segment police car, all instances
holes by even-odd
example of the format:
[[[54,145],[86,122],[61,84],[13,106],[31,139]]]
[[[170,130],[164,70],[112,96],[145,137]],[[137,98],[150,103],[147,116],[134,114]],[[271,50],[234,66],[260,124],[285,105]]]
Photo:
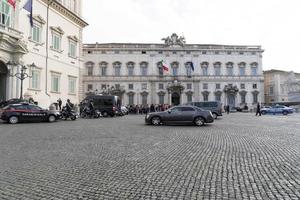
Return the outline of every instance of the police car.
[[[1,119],[8,122],[12,124],[15,124],[19,122],[38,122],[45,121],[52,122],[56,121],[59,117],[59,113],[43,109],[36,105],[27,103],[22,103],[18,104],[12,104],[8,105],[2,109],[0,111],[0,119]]]

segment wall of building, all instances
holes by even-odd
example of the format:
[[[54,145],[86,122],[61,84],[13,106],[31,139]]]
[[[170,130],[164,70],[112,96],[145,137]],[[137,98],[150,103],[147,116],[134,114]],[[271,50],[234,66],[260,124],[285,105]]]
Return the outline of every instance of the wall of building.
[[[25,98],[32,97],[41,107],[47,107],[59,98],[63,100],[70,99],[73,103],[78,103],[79,97],[79,76],[80,70],[83,66],[82,53],[81,55],[82,41],[82,30],[87,24],[78,17],[81,16],[81,5],[79,1],[76,1],[76,12],[78,16],[67,15],[69,11],[66,10],[55,1],[48,7],[48,1],[38,0],[33,0],[33,9],[34,23],[41,26],[41,41],[37,42],[33,41],[31,28],[29,20],[29,14],[26,10],[22,9],[27,0],[21,0],[17,5],[15,16],[15,26],[14,28],[21,32],[22,40],[27,49],[26,53],[18,58],[12,56],[7,60],[12,60],[23,65],[27,66],[33,63],[36,65],[39,72],[39,88],[32,88],[31,85],[32,79],[28,78],[24,80],[24,89],[23,93]],[[61,51],[55,51],[52,47],[52,27],[56,28],[60,27],[63,32],[61,39]],[[19,81],[14,78],[8,82],[12,82],[9,86],[11,91],[7,98],[12,98],[19,97]],[[57,73],[60,77],[60,81],[59,92],[53,92],[51,88],[52,83],[51,78],[51,73]],[[76,38],[76,57],[69,56],[69,37]],[[75,92],[71,94],[69,92],[69,78],[76,79]],[[31,75],[31,71],[26,72]],[[15,82],[17,84],[11,84]]]
[[[248,50],[244,50],[244,52],[236,51],[229,52],[225,51],[224,46],[218,47],[223,49],[206,50],[206,54],[202,54],[203,50],[198,44],[195,50],[194,45],[187,45],[183,47],[176,46],[172,47],[164,47],[160,44],[93,44],[84,46],[84,56],[86,67],[92,62],[94,66],[93,71],[93,76],[87,76],[87,67],[83,77],[84,93],[90,92],[87,89],[89,84],[93,86],[93,90],[101,93],[101,85],[110,85],[120,84],[125,90],[123,97],[123,104],[128,104],[128,92],[134,92],[134,104],[141,104],[141,93],[145,92],[149,93],[147,103],[159,104],[158,92],[165,92],[164,102],[170,104],[170,95],[167,90],[167,86],[175,80],[181,83],[185,88],[181,94],[181,103],[187,103],[187,92],[192,92],[193,96],[192,101],[204,101],[202,92],[206,91],[209,92],[208,100],[215,100],[214,92],[218,91],[222,92],[221,100],[224,105],[228,103],[226,95],[223,90],[225,86],[231,84],[246,92],[246,104],[251,107],[253,104],[253,99],[252,92],[258,91],[258,102],[264,102],[264,86],[263,81],[261,56],[262,50],[258,48],[252,52]],[[162,77],[158,75],[157,63],[163,60],[170,66],[172,62],[179,62],[178,76],[172,76],[172,74],[167,74]],[[185,62],[193,62],[195,70],[190,78],[186,75]],[[140,62],[148,62],[148,76],[141,76],[140,71]],[[221,61],[221,75],[215,77],[213,63]],[[121,75],[115,77],[113,63],[116,62],[121,62]],[[133,76],[128,76],[128,70],[126,65],[129,61],[135,63]],[[107,75],[101,77],[100,62],[107,62]],[[241,76],[239,72],[238,64],[242,62],[246,62],[246,74]],[[208,75],[203,75],[201,65],[202,62],[209,62]],[[227,75],[226,66],[228,62],[233,62],[233,75]],[[257,75],[251,75],[250,63],[257,63]],[[240,94],[236,93],[236,106],[242,106]],[[164,84],[164,89],[158,89],[159,82]],[[147,89],[141,89],[142,83],[147,83]],[[130,90],[127,84],[134,84],[134,89]],[[203,89],[203,83],[208,83],[208,89]],[[187,89],[187,83],[192,84],[192,89]],[[220,83],[220,89],[216,89],[216,83]],[[245,84],[245,89],[240,88],[241,83]],[[253,88],[253,84],[257,84],[257,88]],[[145,48],[138,48],[143,45]]]

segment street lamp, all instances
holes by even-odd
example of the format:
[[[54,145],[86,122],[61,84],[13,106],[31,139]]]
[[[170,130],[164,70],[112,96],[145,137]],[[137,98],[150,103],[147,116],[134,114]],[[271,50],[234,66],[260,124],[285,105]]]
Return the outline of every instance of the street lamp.
[[[21,86],[20,95],[20,99],[23,99],[23,80],[24,80],[29,77],[30,78],[33,76],[26,73],[26,71],[28,68],[24,65],[23,65],[9,61],[7,64],[7,67],[8,65],[10,69],[12,69],[16,67],[20,66],[20,72],[18,72],[14,74],[10,73],[9,76],[19,78],[17,79],[21,80]],[[31,65],[28,65],[29,69],[29,70],[32,74],[32,70],[37,67],[36,66],[33,62]]]

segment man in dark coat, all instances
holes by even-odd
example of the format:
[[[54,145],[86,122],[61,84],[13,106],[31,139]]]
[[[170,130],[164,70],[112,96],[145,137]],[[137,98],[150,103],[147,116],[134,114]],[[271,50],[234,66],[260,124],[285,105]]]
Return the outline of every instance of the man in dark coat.
[[[58,102],[59,110],[61,110],[62,102],[61,98],[60,98],[56,101]]]
[[[257,103],[256,113],[256,117],[257,115],[261,116],[261,108],[260,103]]]

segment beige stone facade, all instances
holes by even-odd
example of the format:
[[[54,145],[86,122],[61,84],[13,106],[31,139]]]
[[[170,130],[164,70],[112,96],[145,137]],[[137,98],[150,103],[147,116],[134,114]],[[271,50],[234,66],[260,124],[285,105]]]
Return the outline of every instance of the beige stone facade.
[[[279,70],[267,70],[269,71],[264,71],[264,77],[265,103],[268,104],[283,102],[300,102],[300,73],[291,72]]]
[[[5,99],[16,98],[20,97],[20,80],[15,77],[10,76],[20,72],[21,66],[25,66],[29,69],[25,72],[30,76],[23,81],[24,86],[23,95],[26,99],[32,97],[40,106],[47,107],[59,98],[63,100],[70,99],[73,103],[78,103],[80,82],[80,70],[83,66],[82,51],[82,30],[87,24],[81,17],[81,0],[33,0],[33,26],[31,27],[29,21],[29,12],[22,8],[28,0],[17,1],[17,3],[15,11],[9,4],[5,4],[8,10],[7,14],[8,20],[0,24],[0,87],[0,99]],[[31,70],[27,67],[34,63],[37,67]],[[6,65],[9,61],[14,65]],[[3,2],[7,0],[0,0]]]

